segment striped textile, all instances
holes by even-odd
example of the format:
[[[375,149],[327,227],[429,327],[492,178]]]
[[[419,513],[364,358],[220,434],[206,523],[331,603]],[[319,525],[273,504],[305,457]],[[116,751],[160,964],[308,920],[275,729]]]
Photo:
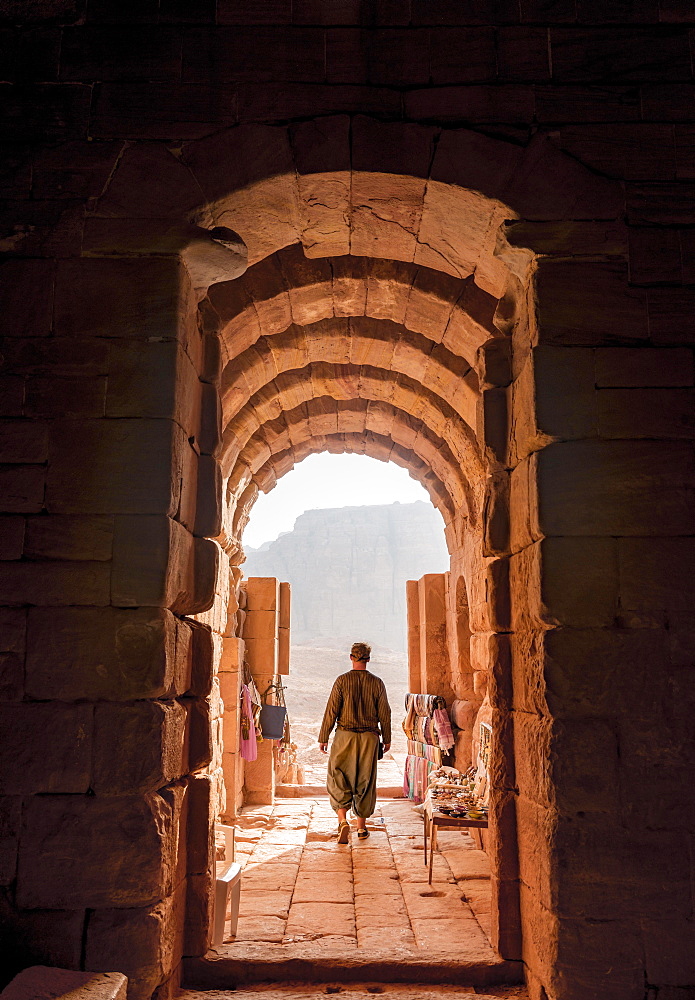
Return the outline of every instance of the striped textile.
[[[318,743],[326,743],[335,724],[340,729],[358,732],[372,732],[378,734],[381,726],[381,738],[386,745],[391,743],[391,712],[384,683],[381,679],[367,670],[352,669],[336,678],[326,708],[318,739]]]
[[[442,762],[442,752],[440,748],[418,741],[407,739],[407,750],[409,755],[424,758],[440,766]]]

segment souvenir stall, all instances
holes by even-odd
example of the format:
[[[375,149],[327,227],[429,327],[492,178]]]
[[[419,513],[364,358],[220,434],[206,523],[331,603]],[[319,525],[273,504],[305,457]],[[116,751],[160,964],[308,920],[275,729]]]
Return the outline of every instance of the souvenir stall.
[[[429,777],[432,771],[442,766],[449,758],[454,746],[454,738],[444,699],[437,695],[408,693],[405,700],[406,715],[402,725],[407,738],[407,754],[405,766],[403,790],[404,796],[416,802],[423,802],[427,791]]]
[[[452,767],[444,766],[431,770],[428,779],[428,786],[424,801],[423,818],[423,839],[425,864],[428,864],[428,839],[429,843],[429,881],[431,885],[432,877],[433,855],[437,845],[437,832],[439,828],[453,828],[470,829],[479,846],[483,846],[479,839],[482,830],[488,828],[489,776],[489,765],[492,730],[488,723],[480,722],[478,758],[476,764],[463,773]]]

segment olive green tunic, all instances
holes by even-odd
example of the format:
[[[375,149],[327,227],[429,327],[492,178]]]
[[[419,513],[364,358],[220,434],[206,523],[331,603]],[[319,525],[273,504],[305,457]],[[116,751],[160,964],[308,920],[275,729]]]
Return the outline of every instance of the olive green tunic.
[[[391,712],[384,683],[381,678],[367,670],[353,669],[338,676],[335,681],[328,701],[318,739],[318,743],[327,743],[334,724],[340,729],[362,732],[366,731],[378,734],[380,729],[384,743],[391,744]]]

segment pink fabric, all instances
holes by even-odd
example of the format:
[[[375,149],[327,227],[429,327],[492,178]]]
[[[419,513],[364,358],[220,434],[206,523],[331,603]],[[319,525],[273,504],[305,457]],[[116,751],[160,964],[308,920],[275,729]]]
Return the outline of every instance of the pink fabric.
[[[249,735],[247,739],[243,739],[243,730],[240,726],[240,753],[244,760],[251,762],[257,760],[257,740],[253,717],[253,713],[251,697],[248,686],[243,684],[242,689],[242,704],[241,706],[242,718],[247,717],[249,724]]]
[[[406,759],[403,787],[404,796],[416,802],[423,802],[427,791],[429,773],[436,765],[425,758],[409,755]]]
[[[434,711],[434,724],[437,734],[439,747],[443,750],[448,750],[452,748],[455,743],[448,715],[446,710],[440,709]]]
[[[421,802],[424,800],[427,790],[428,780],[428,775],[430,767],[429,762],[424,758],[415,758],[415,763],[414,767],[415,773],[414,801]]]

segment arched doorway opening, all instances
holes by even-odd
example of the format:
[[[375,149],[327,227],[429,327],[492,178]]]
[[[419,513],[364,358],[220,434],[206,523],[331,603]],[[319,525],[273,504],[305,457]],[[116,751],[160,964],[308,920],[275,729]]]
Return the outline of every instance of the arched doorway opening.
[[[434,864],[434,885],[419,884],[428,874],[422,866],[422,820],[404,794],[404,776],[410,774],[409,742],[401,729],[406,691],[435,693],[444,698],[450,712],[471,714],[472,703],[457,701],[458,680],[451,631],[457,618],[448,613],[448,562],[423,564],[418,569],[411,557],[409,574],[401,574],[399,597],[405,598],[406,580],[424,576],[417,678],[408,684],[408,666],[403,656],[398,677],[375,623],[386,624],[368,600],[378,601],[368,564],[377,559],[407,552],[379,552],[378,541],[365,517],[352,551],[341,547],[356,517],[385,508],[348,507],[340,538],[332,538],[341,558],[332,559],[322,546],[325,521],[314,538],[310,558],[302,548],[301,522],[313,515],[342,513],[312,510],[300,518],[294,531],[241,565],[244,575],[239,594],[245,644],[244,685],[260,692],[273,683],[284,682],[291,715],[291,749],[298,752],[307,772],[287,785],[282,768],[286,755],[264,739],[252,755],[226,752],[239,745],[238,723],[240,708],[234,686],[224,693],[224,768],[229,819],[240,827],[240,859],[246,864],[241,917],[221,951],[232,973],[264,942],[277,961],[290,961],[298,955],[319,960],[326,948],[360,962],[384,960],[384,933],[392,944],[387,964],[413,962],[437,953],[448,971],[460,952],[483,967],[492,959],[489,941],[490,882],[486,857],[463,832],[441,836],[451,840]],[[326,760],[316,743],[326,698],[336,675],[349,667],[350,631],[374,643],[370,668],[386,682],[392,707],[393,735],[389,752],[377,768],[378,799],[372,837],[379,843],[377,871],[368,867],[369,855],[356,849],[325,853],[335,835],[326,796]],[[282,596],[259,603],[275,577],[292,585],[292,633],[305,576],[321,579],[323,561],[329,561],[337,577],[325,579],[318,595],[323,614],[331,619],[330,635],[344,637],[341,652],[324,639],[305,700],[296,704],[292,696],[304,651],[294,648],[292,663],[276,651],[271,625],[284,619]],[[456,758],[443,761],[467,770],[471,763],[470,725],[458,744]],[[315,866],[348,862],[349,870],[316,878]],[[366,919],[367,889],[387,903]],[[359,587],[337,586],[343,576],[356,577]],[[272,679],[267,665],[277,658],[280,676]],[[463,935],[456,948],[441,930]],[[333,606],[336,589],[342,612],[336,619]],[[306,712],[315,712],[309,719],[309,744],[305,743]],[[366,456],[352,456],[358,462],[379,466]],[[333,898],[326,894],[326,879],[335,884]],[[410,535],[401,539],[408,550],[415,540]],[[392,511],[388,531],[398,531]],[[282,892],[268,891],[282,878]],[[432,511],[438,529],[443,535],[441,519]],[[419,787],[411,790],[418,802],[422,800]],[[369,469],[362,468],[363,480],[369,480]],[[281,493],[284,479],[273,488]],[[370,499],[366,487],[360,499]]]
[[[243,536],[245,579],[274,577],[290,585],[290,636],[281,631],[279,639],[290,647],[289,663],[284,658],[280,668],[290,671],[283,681],[290,723],[281,750],[276,746],[276,796],[325,794],[327,758],[319,749],[317,737],[329,691],[336,677],[349,667],[347,653],[356,635],[371,643],[373,652],[371,666],[385,682],[394,717],[392,746],[378,766],[378,794],[401,794],[407,743],[400,724],[408,686],[406,581],[419,579],[426,572],[446,572],[449,562],[441,518],[423,488],[401,467],[362,455],[322,453],[305,458],[268,493],[258,496]]]
[[[613,187],[539,140],[524,148],[460,129],[445,130],[340,117],[280,127],[241,126],[173,151],[154,144],[126,149],[89,218],[83,259],[62,266],[55,292],[58,329],[78,336],[88,313],[90,327],[139,340],[118,398],[109,410],[121,461],[72,469],[68,484],[56,459],[51,488],[64,505],[77,476],[80,494],[115,496],[122,485],[131,492],[118,509],[120,538],[114,554],[118,606],[163,608],[168,647],[193,650],[180,680],[142,687],[150,698],[172,691],[186,702],[187,758],[164,771],[162,780],[184,782],[188,813],[172,798],[169,840],[152,848],[166,877],[133,905],[160,906],[178,926],[189,913],[189,932],[179,952],[195,956],[206,950],[211,867],[210,828],[222,796],[216,664],[230,664],[239,641],[233,626],[243,523],[255,495],[312,450],[358,450],[405,464],[425,484],[445,521],[453,579],[466,578],[474,672],[485,672],[494,727],[497,799],[492,803],[491,846],[498,911],[513,912],[522,886],[524,925],[530,930],[555,920],[545,867],[532,859],[548,808],[534,783],[548,755],[533,734],[546,732],[534,694],[542,668],[533,654],[551,622],[540,592],[540,538],[563,529],[562,510],[553,521],[535,502],[539,475],[546,491],[561,477],[553,400],[541,392],[558,383],[576,341],[537,346],[537,323],[542,306],[565,332],[575,321],[564,318],[559,298],[570,264],[556,261],[534,285],[535,253],[563,256],[564,236],[545,223],[616,218],[621,204]],[[539,979],[551,980],[553,963],[531,937],[525,938],[523,958]],[[239,260],[216,226],[240,232],[250,250],[250,268],[239,281]],[[521,960],[518,921],[496,929],[499,953]],[[522,724],[511,741],[513,627]],[[165,859],[189,842],[185,892]],[[155,454],[168,456],[144,492],[137,481]],[[519,840],[526,838],[518,877],[516,809],[525,809]],[[514,770],[515,749],[533,763],[517,781]],[[38,887],[22,896],[28,906],[48,905]],[[185,825],[193,803],[209,827]],[[134,377],[157,370],[156,393]],[[619,295],[624,281],[620,263],[608,293]],[[109,906],[104,893],[84,896],[89,907]],[[565,559],[559,547],[546,546],[546,558]],[[40,864],[28,879],[41,880]],[[133,779],[133,797],[144,794]]]
[[[252,345],[234,338],[238,329],[248,331],[250,317],[229,311],[229,296],[236,298],[256,285],[266,288],[266,260],[251,267],[245,276],[224,290],[214,286],[208,298],[220,317],[220,336],[230,356],[222,370],[221,395],[223,418],[222,474],[225,479],[232,535],[224,540],[233,562],[241,558],[241,531],[258,491],[270,488],[296,460],[318,450],[356,451],[401,463],[422,481],[444,518],[450,555],[480,587],[482,566],[497,562],[496,556],[482,557],[482,513],[490,466],[499,474],[503,464],[485,451],[481,376],[474,366],[486,354],[481,348],[492,340],[497,362],[508,353],[509,339],[493,325],[498,303],[489,293],[479,294],[476,311],[462,280],[452,277],[443,291],[435,273],[423,267],[416,268],[422,286],[434,285],[444,314],[455,312],[466,332],[463,348],[451,331],[446,346],[435,338],[426,310],[419,324],[424,332],[409,330],[406,324],[419,325],[405,310],[400,322],[375,316],[335,316],[297,324],[288,311],[280,324],[260,326]],[[353,282],[327,289],[320,282],[313,311],[305,304],[305,321],[328,311],[325,298],[331,298],[333,314],[362,310],[385,313],[378,293],[355,300]],[[413,267],[378,289],[384,296],[409,295],[417,276]],[[297,247],[276,253],[275,268],[297,266]],[[439,667],[447,694],[454,688],[446,650],[442,648]],[[490,631],[487,596],[479,592],[477,603],[483,618],[476,629]],[[518,926],[518,915],[508,901],[504,924]],[[504,848],[514,855],[515,844],[507,835]],[[290,300],[287,290],[271,297]],[[473,316],[460,305],[462,295]]]
[[[504,561],[509,546],[499,526],[507,480],[506,453],[507,387],[511,381],[511,330],[530,327],[525,307],[533,254],[510,249],[499,232],[502,221],[514,213],[499,201],[458,189],[452,200],[450,185],[414,177],[387,177],[364,170],[354,175],[350,205],[340,201],[346,190],[338,173],[312,175],[312,189],[298,190],[302,211],[314,216],[317,206],[331,203],[335,209],[310,225],[345,227],[350,239],[336,254],[336,234],[289,244],[280,249],[252,246],[251,265],[242,279],[212,285],[201,305],[208,329],[217,329],[222,346],[221,399],[223,419],[221,465],[227,503],[221,539],[233,565],[240,558],[242,528],[258,491],[270,488],[296,461],[317,450],[356,451],[401,463],[423,482],[444,518],[453,573],[470,579],[476,618],[471,631],[486,635],[509,627],[502,617],[509,604]],[[246,206],[237,194],[223,194],[213,220],[243,231]],[[253,187],[255,197],[281,200],[273,208],[293,220],[284,189],[263,180]],[[513,897],[515,838],[495,829],[509,854],[507,897]],[[431,154],[431,133],[417,129],[410,138]],[[507,899],[509,942],[518,932],[518,915]],[[383,195],[392,186],[392,218],[384,218]],[[328,145],[345,137],[338,122]],[[333,193],[324,203],[316,191],[325,187]],[[518,946],[507,946],[508,957],[518,957]],[[449,215],[460,212],[454,233]],[[490,665],[483,658],[477,673],[485,673]],[[189,162],[196,172],[204,161]]]

